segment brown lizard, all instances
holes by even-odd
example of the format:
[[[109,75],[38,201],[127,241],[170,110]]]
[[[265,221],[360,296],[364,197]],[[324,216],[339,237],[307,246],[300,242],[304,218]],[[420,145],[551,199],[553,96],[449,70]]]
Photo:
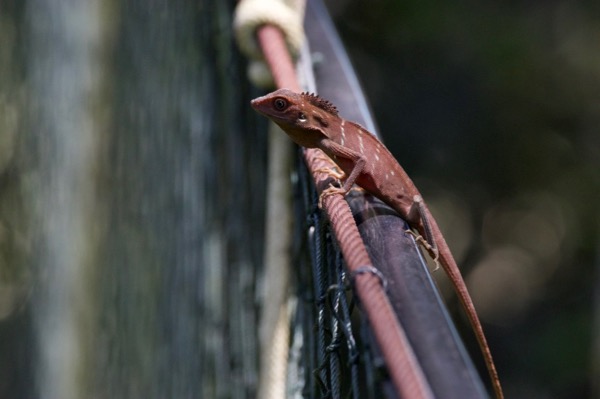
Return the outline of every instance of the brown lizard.
[[[386,147],[373,135],[360,125],[342,118],[333,104],[313,94],[305,93],[296,93],[287,89],[281,89],[265,96],[252,100],[251,105],[258,112],[271,119],[283,129],[295,143],[306,148],[319,148],[339,166],[347,177],[341,187],[330,187],[322,193],[321,197],[338,193],[346,194],[355,183],[393,208],[413,228],[421,234],[418,239],[430,253],[436,262],[439,261],[449,277],[464,308],[479,344],[497,397],[504,398],[496,369],[482,327],[460,271],[436,222],[411,179]]]

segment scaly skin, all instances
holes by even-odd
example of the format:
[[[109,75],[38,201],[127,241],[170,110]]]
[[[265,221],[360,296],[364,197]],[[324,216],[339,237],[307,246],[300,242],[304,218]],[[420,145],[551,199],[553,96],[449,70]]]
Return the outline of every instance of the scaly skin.
[[[486,364],[497,398],[504,398],[496,369],[480,322],[472,301],[458,267],[438,226],[413,182],[387,148],[373,135],[356,123],[345,120],[339,116],[336,108],[330,103],[313,94],[303,93],[299,94],[286,89],[281,89],[265,96],[252,100],[251,105],[258,112],[272,120],[282,128],[295,143],[306,148],[319,148],[329,156],[344,172],[347,177],[341,188],[331,187],[321,195],[337,193],[346,194],[355,183],[390,206],[428,241],[423,245],[442,266],[452,282],[476,336]]]

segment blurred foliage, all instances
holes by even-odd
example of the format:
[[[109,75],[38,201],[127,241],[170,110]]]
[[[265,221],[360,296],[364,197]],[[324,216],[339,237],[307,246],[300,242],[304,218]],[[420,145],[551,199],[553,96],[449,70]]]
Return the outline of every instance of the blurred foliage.
[[[593,1],[465,1],[461,2],[425,1],[380,1],[367,2],[349,1],[327,2],[367,93],[385,141],[424,192],[449,235],[450,246],[460,248],[467,241],[460,261],[487,329],[509,397],[585,397],[591,394],[592,317],[594,262],[597,255],[600,187],[600,41],[600,3]],[[460,224],[451,218],[455,213],[465,216]]]

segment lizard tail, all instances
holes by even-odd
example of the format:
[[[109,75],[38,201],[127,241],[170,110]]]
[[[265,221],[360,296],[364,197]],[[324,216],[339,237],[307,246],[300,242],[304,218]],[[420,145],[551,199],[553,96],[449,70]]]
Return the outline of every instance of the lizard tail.
[[[497,371],[480,321],[471,298],[459,269],[441,232],[435,220],[427,209],[427,218],[429,222],[433,240],[436,244],[439,252],[439,260],[453,285],[459,299],[468,318],[476,337],[481,351],[497,398],[503,399],[504,396]]]

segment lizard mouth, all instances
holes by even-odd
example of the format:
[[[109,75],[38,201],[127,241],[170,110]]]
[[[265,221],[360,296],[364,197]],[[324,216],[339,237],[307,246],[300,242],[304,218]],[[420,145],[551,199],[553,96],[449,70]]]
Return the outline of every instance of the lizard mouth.
[[[268,106],[263,102],[261,97],[251,100],[250,104],[255,111],[262,115],[270,118],[274,116],[267,112],[267,110]]]
[[[264,112],[262,110],[260,98],[252,99],[250,103],[253,109],[262,114],[264,114]]]

